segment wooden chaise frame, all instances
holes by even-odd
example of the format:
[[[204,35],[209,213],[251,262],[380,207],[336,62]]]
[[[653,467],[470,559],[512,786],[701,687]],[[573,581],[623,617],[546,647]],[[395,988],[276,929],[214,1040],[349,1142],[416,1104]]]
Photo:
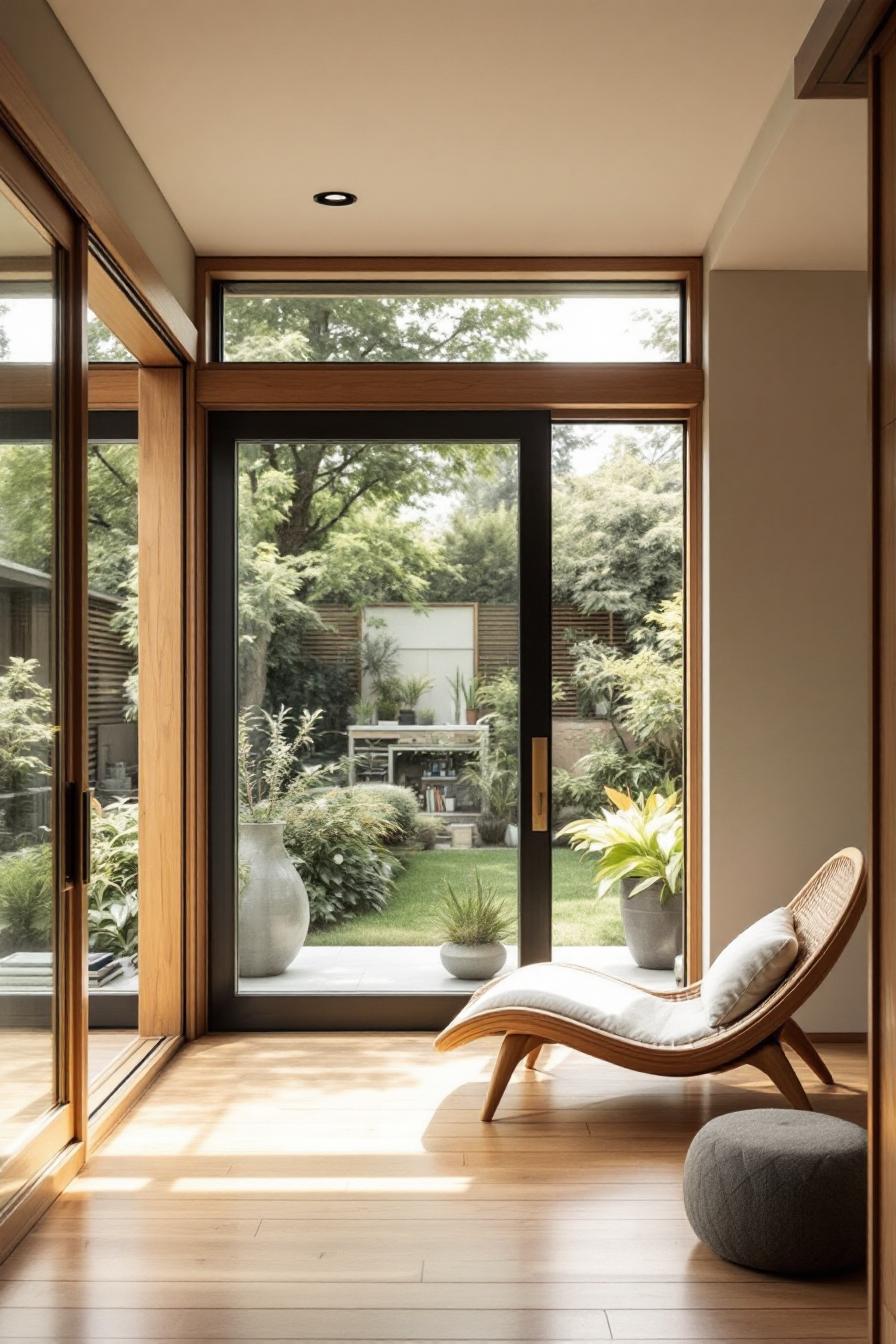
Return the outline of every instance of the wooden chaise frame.
[[[487,1035],[504,1034],[482,1111],[482,1119],[490,1122],[518,1063],[526,1056],[528,1067],[533,1068],[543,1045],[558,1043],[628,1069],[669,1077],[696,1076],[751,1065],[765,1073],[793,1107],[812,1110],[810,1102],[782,1046],[789,1045],[825,1084],[833,1085],[834,1079],[816,1049],[793,1019],[793,1015],[825,978],[855,929],[865,904],[865,860],[859,850],[849,847],[832,856],[807,883],[789,905],[799,943],[798,959],[784,980],[759,1006],[731,1025],[693,1043],[680,1046],[656,1046],[625,1039],[555,1013],[524,1007],[501,1007],[452,1023],[436,1038],[436,1049],[447,1051]],[[694,999],[700,992],[700,981],[680,991],[649,991],[666,1000]],[[473,996],[474,1000],[487,989],[486,985]]]

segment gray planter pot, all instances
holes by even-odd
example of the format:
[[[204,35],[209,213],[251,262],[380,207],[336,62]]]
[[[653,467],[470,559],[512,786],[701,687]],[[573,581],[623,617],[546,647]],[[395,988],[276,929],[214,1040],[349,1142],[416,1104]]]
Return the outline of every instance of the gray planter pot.
[[[479,945],[466,945],[446,943],[439,948],[442,965],[452,975],[461,980],[489,980],[500,971],[506,961],[507,949],[502,943],[491,943]]]
[[[631,897],[626,894],[637,885],[638,879],[623,879],[620,883],[620,906],[626,943],[637,966],[646,969],[672,969],[677,955],[682,951],[682,897],[681,892],[661,907],[655,888],[650,888]]]
[[[276,976],[284,972],[303,946],[308,931],[310,916],[308,896],[303,882],[288,855],[283,842],[284,823],[280,822],[263,823],[241,822],[239,828],[240,895],[239,900],[239,975],[251,978]]]

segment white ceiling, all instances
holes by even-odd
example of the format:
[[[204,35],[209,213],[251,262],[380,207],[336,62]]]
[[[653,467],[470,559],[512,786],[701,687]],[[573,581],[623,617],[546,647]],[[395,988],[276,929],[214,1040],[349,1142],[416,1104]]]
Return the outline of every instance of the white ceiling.
[[[821,0],[125,0],[51,0],[53,7],[199,253],[225,254],[701,254]],[[326,210],[311,203],[312,192],[335,188],[355,191],[360,201],[351,209]],[[792,160],[774,165],[779,193],[807,166],[797,145]],[[775,228],[775,201],[755,198],[755,229],[763,236]],[[818,216],[818,202],[803,187],[791,213]],[[830,104],[833,118],[847,104]]]

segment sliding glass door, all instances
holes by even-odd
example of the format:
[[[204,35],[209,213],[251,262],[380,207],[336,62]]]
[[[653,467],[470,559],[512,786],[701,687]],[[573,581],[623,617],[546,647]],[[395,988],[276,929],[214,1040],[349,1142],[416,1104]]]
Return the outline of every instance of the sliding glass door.
[[[245,413],[210,417],[210,971],[212,1024],[217,1027],[435,1027],[447,1021],[487,970],[550,956],[550,557],[550,423],[547,414]]]
[[[662,990],[682,971],[684,908],[684,429],[680,423],[550,423],[541,415],[246,414],[211,417],[211,973],[213,1023],[222,1026],[438,1026],[494,970],[553,956]],[[630,865],[608,878],[604,856]]]
[[[74,1041],[71,1026],[78,902],[83,874],[84,795],[72,775],[80,726],[72,709],[79,683],[77,616],[79,575],[66,566],[64,544],[73,544],[66,512],[76,494],[77,469],[66,452],[64,381],[66,281],[72,258],[28,209],[5,190],[0,196],[0,1207],[72,1138],[75,1128]]]

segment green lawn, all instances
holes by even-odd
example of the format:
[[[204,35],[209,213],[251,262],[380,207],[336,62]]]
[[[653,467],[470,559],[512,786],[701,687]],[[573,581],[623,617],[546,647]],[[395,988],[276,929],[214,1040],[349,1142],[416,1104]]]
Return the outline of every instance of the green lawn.
[[[492,882],[515,918],[518,852],[510,849],[486,849],[482,850],[436,850],[401,854],[404,870],[398,874],[390,902],[384,912],[364,916],[309,935],[307,945],[352,946],[432,946],[443,942],[438,925],[437,912],[447,877],[456,888],[477,868],[483,880]],[[556,946],[622,945],[624,941],[617,899],[609,897],[598,903],[595,897],[588,863],[567,849],[553,849],[553,941]],[[506,941],[515,941],[515,931]]]

